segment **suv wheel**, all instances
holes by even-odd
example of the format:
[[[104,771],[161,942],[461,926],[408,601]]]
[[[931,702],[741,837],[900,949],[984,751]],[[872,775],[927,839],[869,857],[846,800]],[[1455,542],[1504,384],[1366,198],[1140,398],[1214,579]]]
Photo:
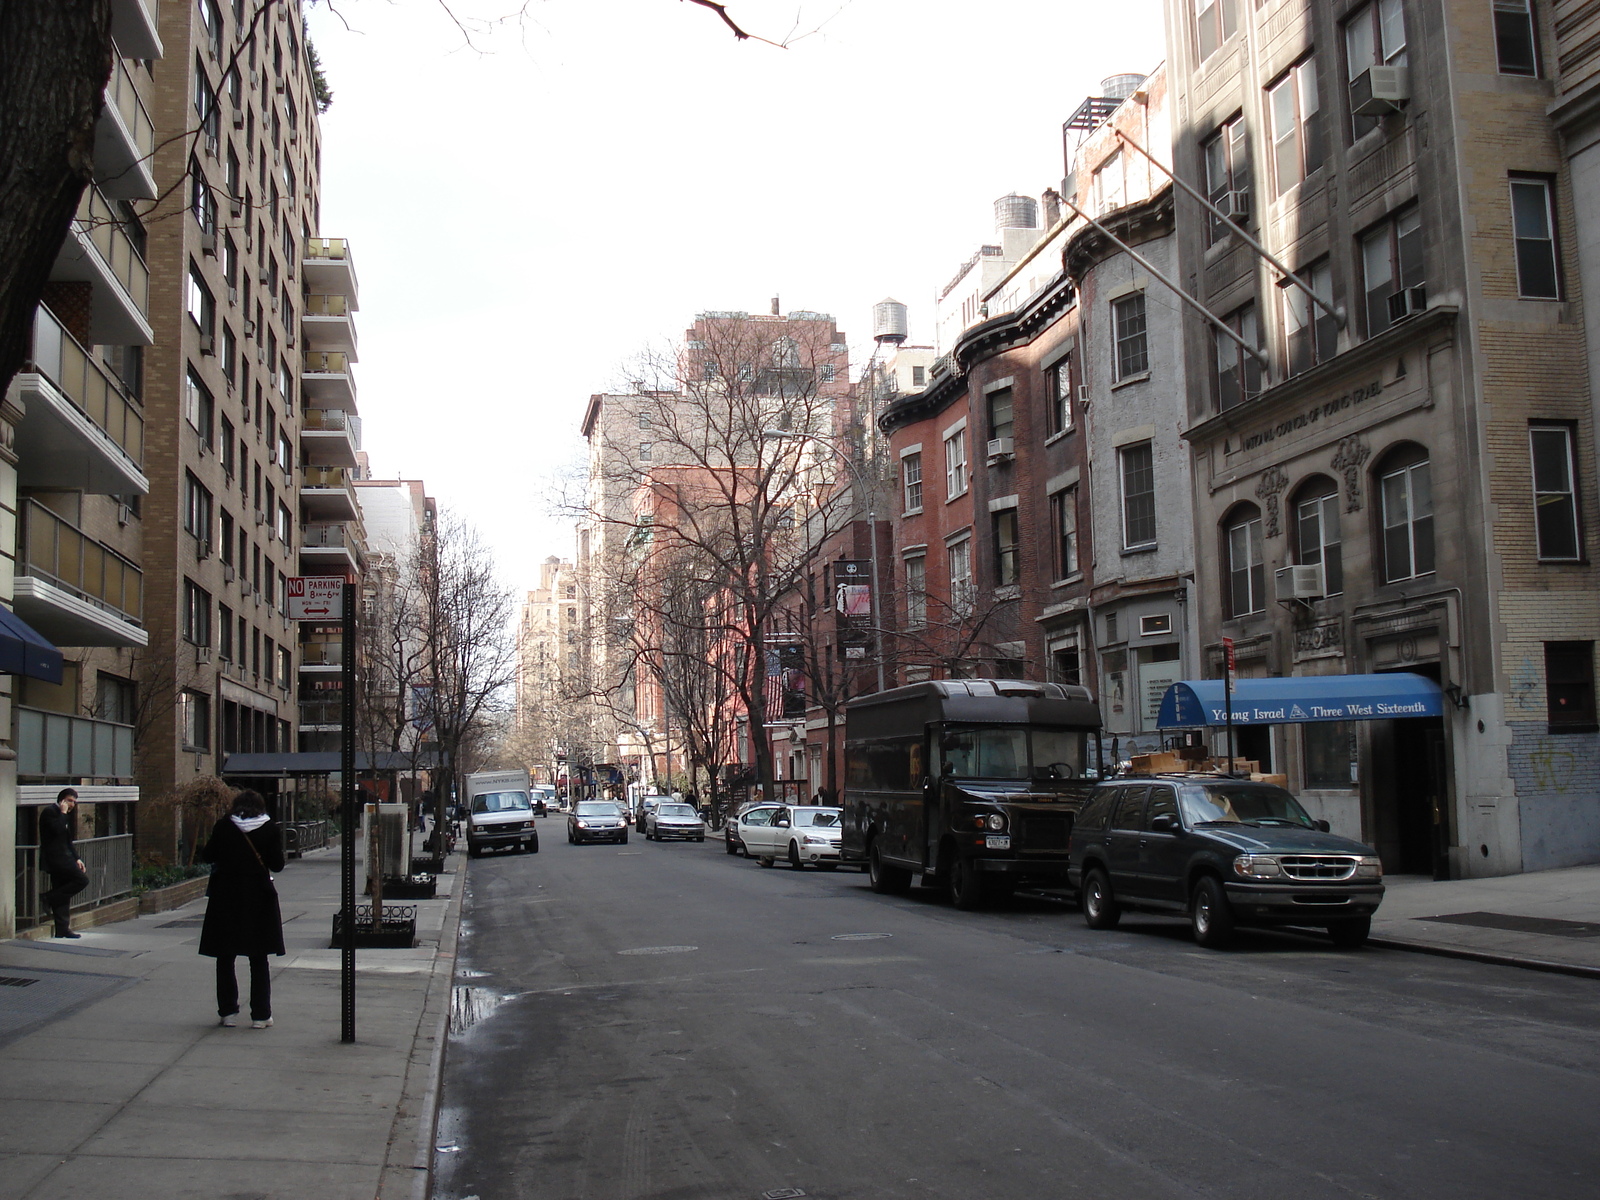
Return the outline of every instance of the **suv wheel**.
[[[1346,948],[1360,947],[1367,939],[1370,932],[1371,917],[1360,917],[1332,923],[1326,928],[1335,946]]]
[[[909,889],[911,878],[911,871],[884,863],[878,847],[875,843],[870,849],[868,866],[869,886],[875,894],[900,894]]]
[[[1114,898],[1108,876],[1100,868],[1092,868],[1085,874],[1082,887],[1082,908],[1087,926],[1096,930],[1113,930],[1120,921],[1121,909]]]
[[[1191,922],[1196,942],[1205,948],[1220,949],[1231,943],[1234,931],[1234,918],[1222,885],[1215,877],[1205,876],[1196,884],[1191,901]]]
[[[950,857],[948,876],[951,900],[956,908],[965,911],[972,911],[982,908],[987,898],[983,878],[973,862],[957,854]]]

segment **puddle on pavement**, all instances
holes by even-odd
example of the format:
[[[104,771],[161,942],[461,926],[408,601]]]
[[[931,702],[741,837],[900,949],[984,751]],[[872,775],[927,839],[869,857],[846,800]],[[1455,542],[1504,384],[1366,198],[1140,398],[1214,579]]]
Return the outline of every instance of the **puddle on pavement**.
[[[483,987],[468,985],[457,985],[452,990],[452,1003],[450,1019],[450,1035],[460,1036],[495,1013],[506,1002],[515,998],[516,994],[507,994]]]
[[[654,946],[620,950],[617,954],[628,956],[669,954],[693,952],[699,949],[695,946]]]
[[[891,938],[893,934],[883,933],[845,933],[831,936],[831,940],[850,941],[867,941]]]

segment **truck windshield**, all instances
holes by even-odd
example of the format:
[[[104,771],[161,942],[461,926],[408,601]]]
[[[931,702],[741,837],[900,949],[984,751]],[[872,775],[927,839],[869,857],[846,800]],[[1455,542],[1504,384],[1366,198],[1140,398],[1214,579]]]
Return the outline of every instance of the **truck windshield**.
[[[1244,786],[1206,785],[1181,788],[1180,801],[1184,816],[1189,825],[1210,824],[1248,824],[1289,826],[1313,828],[1313,821],[1290,793],[1280,788],[1269,786]]]
[[[947,728],[940,739],[941,774],[946,777],[1002,779],[1077,779],[1083,777],[1087,756],[1087,732],[1079,730],[1005,726],[1001,727]]]
[[[531,808],[527,793],[521,791],[486,792],[473,796],[471,802],[471,811],[476,814],[487,814],[516,811],[526,811]]]

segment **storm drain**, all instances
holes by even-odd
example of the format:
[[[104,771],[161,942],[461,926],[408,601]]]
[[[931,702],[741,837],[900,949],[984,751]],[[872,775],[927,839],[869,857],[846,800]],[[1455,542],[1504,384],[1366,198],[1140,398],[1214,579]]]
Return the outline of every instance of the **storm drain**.
[[[17,987],[25,987],[32,986],[40,981],[36,978],[28,978],[9,976],[0,976],[0,986]]]

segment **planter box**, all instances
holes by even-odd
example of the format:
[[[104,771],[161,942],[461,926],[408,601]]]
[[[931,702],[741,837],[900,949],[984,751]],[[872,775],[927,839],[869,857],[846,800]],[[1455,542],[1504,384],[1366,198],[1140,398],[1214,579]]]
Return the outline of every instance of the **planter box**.
[[[146,914],[163,912],[180,907],[205,894],[209,880],[209,876],[200,876],[174,885],[145,892],[138,899],[138,912]]]
[[[423,857],[412,857],[411,862],[411,874],[414,876],[423,874],[436,875],[443,873],[445,858],[439,855],[432,855]]]
[[[422,873],[404,877],[387,877],[383,880],[382,891],[385,899],[404,900],[431,899],[435,898],[437,885],[436,877],[432,874]]]
[[[372,909],[370,905],[358,905],[355,909],[355,947],[361,949],[413,948],[416,938],[416,909],[414,905],[383,905],[379,926],[375,930],[372,923]],[[342,910],[334,913],[332,920],[332,938],[329,948],[340,949],[345,914]]]

